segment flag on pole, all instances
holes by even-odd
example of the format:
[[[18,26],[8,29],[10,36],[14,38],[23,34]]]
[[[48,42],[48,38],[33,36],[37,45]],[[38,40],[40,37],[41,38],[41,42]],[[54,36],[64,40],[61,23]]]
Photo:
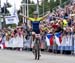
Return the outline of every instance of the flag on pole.
[[[16,16],[5,16],[6,25],[7,24],[14,24],[18,25],[17,19]]]
[[[52,46],[53,44],[53,34],[47,34],[46,39],[47,46]]]
[[[63,33],[60,32],[58,33],[56,33],[55,36],[56,43],[59,47],[61,45],[62,39],[61,34]]]
[[[16,18],[17,22],[19,22],[17,11],[15,1],[14,4],[14,9],[13,7],[14,10],[13,15],[17,17]]]
[[[18,25],[19,21],[18,15],[17,12],[16,5],[14,1],[14,6],[10,8],[8,8],[9,12],[10,12],[11,16],[15,16],[16,20],[16,25]]]

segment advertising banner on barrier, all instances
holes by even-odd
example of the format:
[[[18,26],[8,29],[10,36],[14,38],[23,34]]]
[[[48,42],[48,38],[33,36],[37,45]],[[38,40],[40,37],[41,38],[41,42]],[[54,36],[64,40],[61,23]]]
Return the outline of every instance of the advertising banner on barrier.
[[[31,37],[26,38],[28,39],[24,38],[24,45],[23,43],[24,47],[25,48],[31,48]]]
[[[63,46],[72,46],[72,36],[70,35],[65,35],[67,36],[63,36],[62,45]]]
[[[63,50],[72,50],[72,37],[73,39],[72,35],[66,35],[64,36],[63,36],[61,45],[63,48]]]
[[[10,39],[10,40],[5,42],[6,47],[11,47],[13,48],[18,47],[22,47],[23,49],[23,36],[19,37],[19,36],[15,37],[14,37]]]

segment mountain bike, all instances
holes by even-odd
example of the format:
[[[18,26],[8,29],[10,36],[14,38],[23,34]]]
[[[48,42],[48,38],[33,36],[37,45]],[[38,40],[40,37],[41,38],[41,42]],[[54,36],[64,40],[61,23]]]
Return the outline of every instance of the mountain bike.
[[[34,46],[33,51],[34,49],[35,60],[39,60],[40,58],[40,41],[39,34],[36,34],[36,36]]]

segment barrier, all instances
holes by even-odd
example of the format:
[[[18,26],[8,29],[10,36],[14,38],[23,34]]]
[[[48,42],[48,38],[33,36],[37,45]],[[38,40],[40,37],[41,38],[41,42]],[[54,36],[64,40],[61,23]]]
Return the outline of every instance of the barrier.
[[[6,40],[6,35],[3,39],[3,42],[2,43],[4,43],[6,48],[25,48],[23,49],[28,48],[32,48],[32,43],[31,36],[27,37],[29,38],[27,39],[21,35],[22,36],[17,35],[16,37],[12,37],[8,40]],[[43,41],[41,41],[41,49],[44,49],[45,47],[45,42]],[[2,48],[2,44],[1,45]]]
[[[57,39],[55,37],[55,33],[54,36],[53,41],[53,45],[48,44],[50,43],[50,41],[51,37],[49,37],[48,37],[49,41],[46,40],[46,42],[48,45],[46,46],[53,50],[57,50],[64,51],[62,50],[66,51],[70,51],[74,53],[75,53],[75,34],[71,34],[73,33],[70,34],[66,34],[61,36],[60,34],[61,37],[62,41],[60,43],[60,40],[59,40],[59,43],[57,43],[58,40],[59,39],[61,38],[59,36],[58,39]],[[51,34],[47,34],[46,37],[49,36],[50,35],[51,36]],[[59,33],[57,33],[58,35],[59,35]]]
[[[24,40],[23,42],[23,36],[19,36],[11,38],[10,37],[9,41],[5,40],[5,45],[6,47],[10,47],[14,48],[19,47],[23,48],[23,44]]]
[[[58,45],[57,41],[56,43],[57,40],[55,38],[55,33],[54,36],[52,34],[47,34],[45,39],[43,40],[41,40],[41,47],[42,49],[46,48],[44,49],[48,48],[52,50],[55,50],[64,51],[62,50],[66,51],[70,51],[74,53],[75,53],[75,34],[72,34],[62,35],[58,33],[56,34],[60,36],[59,37],[57,36],[59,39],[61,36],[62,41],[60,42],[59,40],[60,45]],[[9,47],[14,48],[18,47],[25,48],[31,48],[31,38],[30,36],[28,40],[27,40],[22,36],[15,36],[17,37],[10,38],[9,41],[5,40],[6,38],[3,39],[3,44],[4,42],[7,49]],[[48,44],[46,40],[47,36],[48,35],[48,40],[49,38],[48,42]],[[50,36],[49,37],[49,35],[50,35]],[[44,40],[45,40],[45,41],[44,42]],[[51,42],[50,43],[50,41],[51,41]],[[52,44],[52,42],[53,42],[53,43]]]
[[[25,39],[24,37],[24,42],[23,47],[26,48],[31,48],[31,37],[31,36],[27,38],[29,39]]]

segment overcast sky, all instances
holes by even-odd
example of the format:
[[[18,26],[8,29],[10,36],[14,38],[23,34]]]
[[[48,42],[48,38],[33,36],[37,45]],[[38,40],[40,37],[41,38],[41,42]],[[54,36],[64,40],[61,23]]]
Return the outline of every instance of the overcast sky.
[[[12,5],[14,5],[14,1],[16,4],[16,8],[19,9],[21,4],[21,1],[23,0],[8,0],[8,2]],[[6,0],[5,0],[1,0],[1,6],[3,7],[5,1],[6,3]],[[36,3],[38,1],[36,0],[32,0]]]

